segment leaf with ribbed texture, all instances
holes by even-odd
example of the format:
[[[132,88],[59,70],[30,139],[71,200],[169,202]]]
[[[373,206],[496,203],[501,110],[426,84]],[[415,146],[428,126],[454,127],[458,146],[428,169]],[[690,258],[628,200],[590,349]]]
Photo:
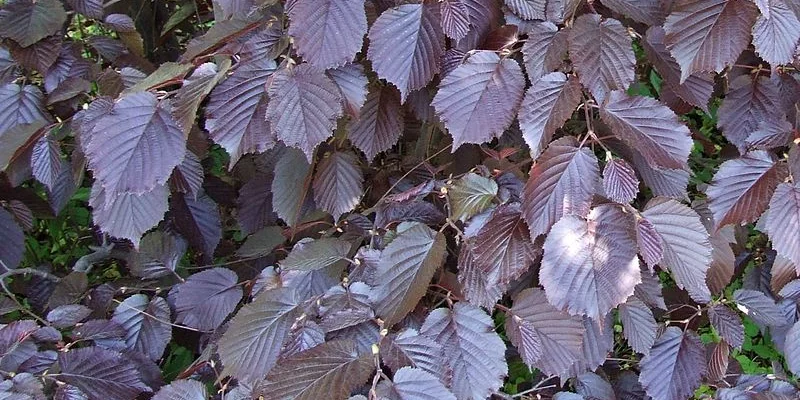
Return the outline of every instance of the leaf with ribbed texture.
[[[347,398],[354,389],[365,383],[374,370],[372,355],[360,355],[357,351],[355,344],[349,340],[337,340],[328,342],[282,360],[267,376],[265,382],[258,391],[264,398],[277,399],[316,400],[326,398]]]
[[[25,235],[21,227],[17,224],[12,215],[0,206],[0,259],[3,263],[0,267],[1,272],[16,268],[22,260],[25,249]]]
[[[714,347],[709,357],[706,378],[709,382],[718,382],[724,379],[730,362],[730,352],[731,346],[723,340],[720,340]]]
[[[749,134],[746,140],[746,144],[749,149],[766,150],[786,146],[792,137],[793,127],[791,123],[784,119],[772,119],[765,121],[758,122],[758,128]]]
[[[344,214],[353,210],[359,203],[364,193],[363,183],[364,177],[356,156],[349,152],[334,152],[319,162],[313,180],[313,186],[315,203],[322,209],[331,214],[336,222]]]
[[[664,25],[666,46],[681,68],[681,83],[697,71],[720,72],[727,66],[733,64],[749,43],[750,31],[758,13],[755,5],[750,0],[681,0],[674,3]]]
[[[5,3],[0,13],[0,37],[10,38],[23,47],[30,46],[42,39],[59,31],[66,20],[67,15],[60,1],[56,0],[12,0]]]
[[[67,2],[74,10],[91,18],[101,19],[104,14],[103,4],[103,0],[67,0]]]
[[[548,302],[544,291],[537,288],[523,290],[514,300],[510,315],[506,319],[506,332],[510,340],[517,348],[524,362],[532,368],[537,368],[548,375],[562,374],[568,370],[572,364],[582,358],[582,343],[584,339],[585,329],[581,317],[572,316],[557,309]]]
[[[745,154],[742,158],[727,161],[721,164],[706,192],[708,197],[708,207],[712,212],[716,229],[729,224],[739,224],[755,222],[767,208],[776,186],[786,177],[786,171],[785,165],[776,162],[773,156],[762,149]]]
[[[304,63],[275,73],[268,88],[270,98],[266,114],[278,138],[288,145],[303,150],[308,160],[312,160],[315,148],[331,135],[337,119],[343,113],[341,94],[340,90],[324,72],[308,64]]]
[[[266,226],[274,224],[276,216],[273,210],[273,193],[271,190],[274,178],[271,174],[261,173],[252,177],[243,184],[239,191],[237,201],[238,211],[237,216],[237,220],[243,234],[250,234],[257,231]]]
[[[46,317],[48,322],[54,327],[60,329],[69,328],[73,327],[91,314],[92,310],[85,306],[77,304],[70,304],[64,305],[55,308],[48,313]]]
[[[290,20],[288,32],[294,39],[293,43],[299,55],[311,64],[323,69],[341,66],[352,60],[361,49],[364,36],[367,32],[367,19],[364,6],[364,0],[296,0],[288,12]]]
[[[119,193],[143,194],[165,184],[173,170],[181,161],[186,151],[186,141],[183,132],[165,105],[159,102],[155,95],[148,92],[141,92],[124,97],[114,105],[112,111],[97,122],[93,129],[89,143],[86,145],[89,164],[96,178],[110,196],[115,196]]]
[[[458,262],[458,280],[461,286],[461,290],[465,300],[477,306],[484,307],[488,309],[493,307],[505,292],[506,287],[498,284],[499,280],[496,269],[493,275],[485,272],[475,261],[472,242],[465,242],[460,251]]]
[[[391,381],[382,381],[377,388],[377,393],[380,399],[395,400],[457,400],[451,391],[443,385],[436,377],[422,370],[408,367],[404,367],[396,371]]]
[[[798,274],[795,266],[791,261],[776,253],[770,269],[770,285],[773,293],[778,293],[781,298],[790,297],[796,300],[800,300],[800,281],[797,280]],[[785,293],[788,289],[789,293]]]
[[[359,118],[361,108],[364,106],[367,99],[367,90],[368,80],[364,73],[364,67],[360,64],[352,63],[335,69],[328,70],[327,73],[338,87],[340,91],[343,101],[344,113],[355,119]]]
[[[237,274],[226,268],[219,267],[193,274],[182,283],[174,287],[170,292],[170,297],[174,305],[176,322],[204,331],[209,331],[217,329],[236,307],[242,298],[243,292],[238,280]]]
[[[496,278],[496,285],[505,286],[526,272],[536,258],[537,250],[530,237],[529,229],[522,216],[519,204],[515,203],[497,207],[475,237],[473,252],[475,258],[474,262],[488,275]]]
[[[25,68],[31,69],[35,69],[42,73],[47,72],[59,56],[62,49],[62,39],[61,35],[54,35],[43,39],[27,47],[21,47],[10,42],[9,47],[14,60]]]
[[[58,360],[61,370],[57,375],[59,379],[78,388],[92,399],[129,400],[144,392],[151,392],[151,389],[142,382],[140,373],[135,364],[116,351],[108,350],[96,346],[92,346],[58,353]]]
[[[772,119],[780,119],[783,115],[781,108],[781,97],[778,87],[768,78],[762,76],[754,79],[748,75],[743,75],[734,79],[731,83],[728,91],[719,108],[717,125],[725,137],[739,149],[740,153],[744,153],[747,145],[746,140],[753,131],[757,130],[760,122]]]
[[[568,136],[552,142],[532,167],[522,195],[522,208],[524,217],[530,228],[532,239],[548,232],[552,226],[564,215],[572,215],[587,216],[590,210],[591,200],[600,179],[598,162],[594,154],[588,148],[579,148],[575,137]]]
[[[0,86],[0,138],[4,141],[8,139],[2,138],[10,128],[20,124],[31,124],[40,121],[47,121],[50,119],[44,105],[44,96],[38,87],[31,85],[26,85],[22,86],[11,83]]]
[[[567,51],[568,28],[560,29],[554,23],[547,21],[537,21],[530,24],[528,32],[528,37],[522,48],[525,69],[529,79],[534,82],[544,75],[557,69],[562,63]]]
[[[624,304],[619,305],[619,315],[623,328],[623,333],[628,343],[635,352],[647,355],[655,341],[658,325],[650,308],[643,302],[631,296]]]
[[[151,191],[140,194],[128,193],[123,193],[113,197],[102,187],[98,179],[92,187],[89,204],[92,208],[92,220],[104,232],[114,237],[130,240],[137,249],[142,235],[160,222],[163,218],[169,206],[168,202],[169,190],[164,186],[157,186]]]
[[[612,129],[616,136],[641,153],[652,167],[673,168],[685,168],[693,145],[690,133],[686,125],[681,122],[673,111],[653,98],[637,96],[630,96],[621,91],[613,91],[608,97],[608,101],[601,109],[601,117]]]
[[[208,398],[206,386],[200,381],[186,379],[188,380],[176,380],[161,388],[154,396],[152,400],[205,400]]]
[[[308,209],[307,204],[311,199],[306,184],[311,170],[311,166],[302,151],[295,149],[287,149],[276,164],[271,187],[273,210],[288,226],[293,226],[302,220],[304,212]]]
[[[581,347],[582,352],[582,356],[570,366],[569,371],[560,374],[561,378],[574,377],[589,371],[594,371],[603,364],[614,346],[614,340],[613,321],[610,314],[600,322],[596,322],[590,318],[584,316],[582,322],[584,327],[585,333]]]
[[[400,102],[400,94],[394,86],[373,86],[366,98],[356,120],[352,121],[349,125],[348,137],[354,145],[364,152],[368,160],[372,160],[378,153],[390,149],[399,139],[403,132],[405,124]]]
[[[753,42],[756,52],[766,61],[774,66],[791,63],[794,57],[800,36],[800,22],[798,15],[782,0],[768,0],[768,13],[763,12],[758,16],[752,30]]]
[[[532,86],[527,90],[519,112],[519,122],[525,142],[529,146],[532,158],[537,158],[551,140],[556,130],[562,126],[571,116],[581,101],[581,87],[578,79],[573,76],[568,77],[561,72],[552,72],[533,82]]]
[[[195,198],[179,193],[173,193],[170,204],[171,216],[178,230],[188,241],[190,246],[196,250],[201,251],[206,259],[213,257],[216,248],[222,237],[222,223],[218,206],[209,196],[201,192]]]
[[[273,250],[284,242],[285,238],[282,234],[282,228],[279,226],[268,226],[248,236],[244,243],[237,249],[235,254],[240,258],[263,257],[269,255]]]
[[[451,39],[458,41],[466,36],[470,30],[469,10],[466,5],[462,0],[445,0],[440,3],[441,9],[441,23],[442,31]]]
[[[230,169],[243,154],[263,152],[275,145],[275,133],[266,118],[268,100],[264,86],[277,67],[275,61],[265,58],[259,58],[237,66],[233,74],[212,90],[205,110],[206,120],[205,125],[211,139],[225,148],[231,157]]]
[[[455,220],[467,221],[475,215],[480,213],[490,206],[497,195],[498,191],[498,184],[492,179],[481,176],[474,173],[468,173],[461,178],[453,182],[447,191],[450,209],[451,218]]]
[[[796,322],[786,334],[786,339],[783,351],[785,355],[787,365],[792,373],[796,375],[800,375],[800,322]]]
[[[710,266],[712,249],[707,231],[703,225],[698,214],[690,208],[674,200],[662,198],[654,198],[647,205],[642,215],[651,223],[661,238],[663,250],[663,257],[659,265],[669,269],[679,287],[687,290],[692,298],[699,302],[706,303],[711,300],[710,291],[705,282],[707,272]]]
[[[735,271],[736,261],[736,257],[727,239],[726,240],[720,232],[714,232],[710,238],[710,242],[713,248],[712,255],[712,262],[707,274],[707,283],[712,294],[720,294],[731,281]]]
[[[320,238],[320,239],[297,243],[289,254],[280,264],[283,269],[292,270],[300,270],[307,271],[321,269],[330,266],[347,257],[350,247],[349,243],[338,238]]]
[[[622,14],[636,21],[649,25],[659,25],[663,22],[665,15],[662,4],[659,0],[605,0],[601,3],[617,13]]]
[[[720,304],[712,306],[708,310],[708,316],[711,324],[720,336],[730,345],[737,348],[741,348],[744,340],[744,328],[742,321],[739,315],[725,305]]]
[[[31,155],[31,165],[33,176],[51,191],[56,184],[58,179],[61,175],[63,168],[69,168],[69,164],[63,160],[59,142],[50,135],[45,134],[35,142]]]
[[[505,355],[506,347],[499,335],[494,330],[494,325],[490,316],[481,309],[467,303],[460,302],[455,304],[452,310],[443,308],[436,309],[429,314],[420,330],[420,334],[434,339],[436,343],[443,347],[453,375],[450,388],[458,399],[485,399],[500,388],[508,371]]]
[[[611,384],[600,376],[592,372],[588,372],[578,376],[575,383],[576,391],[587,399],[617,399]]]
[[[432,105],[452,136],[454,152],[462,143],[483,143],[501,135],[509,127],[515,116],[523,97],[525,85],[525,79],[519,64],[512,59],[501,59],[494,51],[477,51],[443,79],[433,100]]]
[[[681,83],[681,68],[672,56],[664,43],[665,32],[661,26],[653,26],[648,29],[645,38],[642,42],[642,46],[648,59],[653,65],[668,87],[681,99],[708,112],[708,102],[714,90],[714,80],[712,73],[700,72],[694,73]]]
[[[225,75],[230,67],[230,63],[224,63],[218,68],[216,64],[212,63],[204,63],[197,67],[190,76],[183,80],[183,85],[177,90],[173,104],[173,115],[175,115],[179,124],[187,135],[194,125],[198,110],[201,104]],[[207,119],[213,119],[206,108],[206,125],[207,129],[212,130]],[[230,102],[238,102],[240,99],[233,97],[226,100]],[[219,104],[219,99],[217,99],[217,107]],[[227,125],[226,128],[234,128]]]
[[[151,301],[145,294],[135,294],[122,301],[115,310],[111,320],[116,322],[127,331],[124,339],[126,347],[131,350],[136,350],[147,356],[155,362],[160,359],[172,337],[172,326],[168,323],[171,319],[169,306],[162,297],[153,297]]]
[[[800,237],[797,233],[800,229],[800,183],[791,184],[787,183],[781,183],[776,190],[770,202],[769,209],[766,219],[767,232],[772,242],[773,248],[782,256],[788,260],[798,268],[800,268]],[[800,180],[800,176],[794,176],[795,182]]]
[[[609,199],[622,204],[626,204],[635,199],[639,189],[639,182],[634,171],[632,166],[626,161],[622,159],[612,159],[606,163],[603,172],[603,188],[606,195]]]
[[[706,369],[705,356],[705,350],[699,337],[692,331],[683,332],[677,327],[668,327],[661,336],[657,338],[655,343],[649,354],[642,359],[640,380],[647,393],[655,400],[682,400],[688,398],[700,385],[701,378]]]
[[[421,298],[426,294],[427,287],[436,271],[443,263],[446,255],[446,241],[444,236],[441,232],[437,233],[421,223],[410,223],[383,251],[375,275],[375,280],[378,284],[373,290],[371,295],[374,299],[376,314],[382,317],[387,327],[392,325],[401,320],[408,312],[412,311]]]
[[[293,288],[275,288],[261,293],[250,303],[241,308],[232,319],[229,327],[218,343],[218,352],[224,366],[223,375],[229,375],[250,383],[260,381],[276,364],[282,347],[288,338],[292,324],[302,311],[297,307],[301,300]],[[279,368],[286,368],[291,362],[284,359]],[[282,380],[278,383],[288,383],[288,380]],[[297,376],[301,376],[301,371],[297,370]],[[310,350],[319,349],[322,345]]]
[[[145,279],[156,279],[173,273],[187,249],[187,242],[180,236],[174,233],[157,230],[148,233],[142,239],[138,251],[131,252],[127,259],[128,265],[133,275]]]
[[[635,67],[636,61],[632,46],[632,41],[625,28],[620,22],[614,19],[608,19],[602,20],[599,14],[586,14],[577,18],[569,34],[569,52],[574,63],[582,84],[589,89],[598,102],[603,102],[609,92],[616,90],[626,90],[635,79]]]
[[[443,347],[427,336],[420,335],[415,329],[407,329],[397,334],[384,337],[380,344],[380,350],[382,361],[394,371],[398,370],[404,367],[412,367],[429,373],[437,377],[443,382],[449,382],[449,368]]]
[[[564,18],[565,4],[562,0],[504,0],[507,7],[522,19],[529,20],[547,20],[558,23],[562,22]]]
[[[596,207],[590,213],[587,219],[572,215],[564,216],[553,226],[544,243],[544,255],[539,275],[539,279],[543,286],[549,302],[558,308],[563,309],[574,315],[586,315],[595,320],[601,319],[613,308],[622,303],[634,293],[635,286],[641,282],[639,262],[636,254],[635,219],[618,205],[609,204]]]
[[[257,20],[261,13],[253,13],[252,18],[248,16],[247,19],[234,18],[218,21],[207,31],[202,35],[191,39],[186,45],[186,49],[180,60],[181,63],[186,63],[193,62],[196,57],[206,54],[220,47],[247,32],[259,26],[263,26],[263,22]],[[264,57],[265,61],[268,58]]]
[[[756,322],[767,326],[778,327],[787,325],[789,322],[782,312],[780,307],[775,301],[767,295],[757,290],[739,289],[733,293],[733,298],[737,304],[737,308]]]
[[[425,87],[440,70],[441,57],[444,52],[444,36],[441,30],[439,4],[432,2],[421,4],[406,4],[384,11],[373,23],[368,35],[370,42],[367,55],[372,64],[373,69],[379,77],[395,85],[399,89],[402,103],[411,91]]]

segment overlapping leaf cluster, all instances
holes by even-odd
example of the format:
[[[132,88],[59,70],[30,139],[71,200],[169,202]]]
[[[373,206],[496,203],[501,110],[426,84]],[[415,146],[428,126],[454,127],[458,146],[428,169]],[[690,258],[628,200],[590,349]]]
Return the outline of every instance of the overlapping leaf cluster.
[[[520,363],[537,371],[529,393],[557,399],[689,399],[701,385],[716,389],[716,398],[796,398],[800,392],[779,364],[765,377],[740,373],[734,360],[745,344],[743,318],[753,322],[783,355],[789,372],[800,375],[800,133],[800,4],[795,0],[215,0],[209,4],[181,3],[161,26],[98,0],[7,0],[0,9],[0,185],[0,255],[5,312],[22,316],[0,329],[0,390],[14,398],[131,399],[152,394],[154,399],[256,398],[277,399],[484,399],[502,393],[511,365]],[[34,220],[56,216],[81,186],[91,187],[88,205],[102,245],[67,272],[27,263],[24,244]],[[169,345],[192,331],[196,361],[167,385],[158,371]],[[129,275],[119,282],[95,284],[94,264],[120,267]],[[181,54],[156,55],[172,34],[185,36]],[[696,176],[699,166],[719,162],[709,183]],[[93,27],[95,35],[76,39],[74,25]],[[214,20],[209,29],[192,34],[198,23]]]

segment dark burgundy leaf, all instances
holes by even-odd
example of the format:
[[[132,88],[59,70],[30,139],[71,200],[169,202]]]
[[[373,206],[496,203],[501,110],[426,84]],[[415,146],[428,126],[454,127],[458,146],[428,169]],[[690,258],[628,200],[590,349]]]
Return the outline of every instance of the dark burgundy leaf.
[[[2,265],[0,265],[0,272],[5,272],[16,268],[22,260],[25,249],[25,238],[24,233],[21,228],[16,222],[11,214],[7,212],[4,208],[0,207],[0,261],[2,261]]]
[[[507,287],[499,284],[499,278],[497,275],[497,270],[492,271],[496,274],[486,273],[475,261],[471,242],[465,242],[461,249],[458,260],[458,279],[465,300],[477,306],[484,307],[488,309],[493,307],[496,302],[501,298]]]
[[[605,193],[608,198],[618,203],[627,204],[634,200],[639,190],[639,182],[633,169],[624,159],[612,159],[606,163],[603,173],[603,188]]]
[[[651,348],[655,340],[658,327],[657,323],[650,308],[644,303],[634,297],[630,297],[624,304],[619,305],[619,314],[620,320],[623,326],[623,333],[628,343],[634,351],[645,355],[649,354]]]
[[[207,391],[205,385],[201,382],[194,380],[176,380],[171,383],[163,387],[154,395],[153,400],[207,400]]]
[[[708,310],[708,316],[711,324],[719,335],[730,345],[737,348],[741,348],[744,338],[744,327],[741,319],[739,315],[726,306],[721,304],[712,306]]]
[[[800,322],[796,322],[789,330],[786,335],[786,343],[783,350],[785,354],[787,364],[791,372],[796,375],[800,373],[800,346],[797,344],[800,344]]]
[[[557,140],[550,145],[532,167],[523,193],[522,206],[523,215],[530,228],[532,239],[546,233],[564,215],[572,215],[587,216],[590,210],[591,200],[600,179],[597,159],[589,149],[579,147],[576,138],[569,136]]]
[[[298,307],[300,300],[295,290],[288,288],[277,288],[263,292],[251,303],[246,305],[233,317],[227,330],[218,343],[218,352],[224,365],[223,375],[230,375],[246,382],[258,382],[275,366],[282,347],[288,338],[292,324],[301,311]],[[283,361],[274,372],[278,373],[283,368],[289,365],[289,360],[319,349],[326,345],[321,345]],[[285,384],[290,381],[282,379],[278,383]],[[296,369],[297,377],[301,376],[300,371]]]
[[[40,121],[47,121],[50,119],[44,107],[43,100],[44,100],[42,92],[36,86],[26,85],[6,84],[0,87],[0,140],[4,141],[9,140],[7,131],[13,127],[20,124],[30,124]],[[20,145],[25,141],[21,141]]]
[[[752,31],[755,50],[764,60],[774,66],[791,63],[794,59],[795,51],[800,40],[800,21],[794,11],[782,0],[769,0],[767,7],[756,20]]]
[[[534,82],[544,75],[557,69],[562,63],[567,51],[568,28],[560,29],[552,22],[544,21],[545,22],[537,21],[532,23],[528,32],[528,37],[522,48],[525,69],[529,79]]]
[[[700,385],[701,376],[706,372],[705,353],[703,345],[699,337],[692,331],[682,332],[680,328],[672,326],[667,328],[661,336],[657,338],[655,343],[649,354],[642,359],[640,380],[646,392],[655,400],[675,400],[689,398]]]
[[[222,236],[222,230],[219,211],[216,203],[204,193],[200,192],[195,199],[180,193],[173,194],[170,204],[172,218],[179,231],[188,241],[193,248],[202,252],[207,259],[211,258]]]
[[[713,248],[712,255],[712,262],[707,274],[707,283],[712,294],[720,294],[731,281],[735,273],[736,261],[736,257],[730,245],[720,232],[716,232],[710,236],[710,242]]]
[[[185,134],[188,134],[194,124],[200,105],[206,97],[223,77],[228,69],[229,63],[222,64],[220,69],[213,63],[204,63],[197,67],[190,76],[183,80],[183,84],[180,89],[176,92],[173,104],[173,113],[178,123],[182,128]],[[211,129],[207,118],[206,123],[207,129]],[[212,118],[207,109],[206,114],[208,118]],[[228,101],[239,100],[239,98],[232,98]],[[232,126],[226,126],[226,128],[232,129]]]
[[[744,289],[738,289],[733,294],[733,298],[736,302],[738,308],[756,322],[768,326],[778,327],[787,325],[789,322],[783,314],[778,304],[771,298],[759,291]]]
[[[368,160],[374,159],[377,154],[383,151],[388,150],[397,142],[403,132],[405,124],[400,102],[399,92],[392,86],[373,86],[366,98],[366,102],[362,101],[363,106],[357,113],[357,118],[348,125],[348,137],[354,145],[364,152]]]
[[[53,327],[61,329],[71,327],[83,320],[91,314],[92,310],[85,306],[76,304],[70,304],[57,307],[49,312],[47,315],[47,321],[51,323]]]
[[[562,126],[572,115],[581,100],[581,86],[577,79],[573,76],[568,77],[560,72],[552,72],[533,82],[532,86],[527,90],[519,112],[519,123],[526,143],[530,149],[532,158],[537,158],[551,140],[556,130]]]
[[[181,64],[193,61],[196,57],[200,56],[220,47],[231,40],[259,26],[263,26],[257,19],[260,13],[253,13],[252,15],[242,16],[245,19],[233,18],[216,22],[206,33],[191,40],[186,44],[186,49],[180,60]],[[269,61],[265,56],[264,61]]]
[[[62,39],[60,35],[54,35],[43,39],[27,47],[21,47],[10,43],[10,51],[15,61],[24,67],[30,69],[35,69],[42,73],[46,73],[59,56],[62,48]]]
[[[784,119],[773,119],[765,121],[758,122],[758,128],[749,134],[746,140],[747,147],[751,149],[766,150],[786,146],[792,137],[793,127],[791,123]]]
[[[175,322],[204,331],[209,331],[217,329],[227,317],[236,307],[242,298],[243,292],[241,287],[238,283],[238,276],[232,271],[225,268],[215,268],[193,274],[183,283],[176,286],[169,292],[175,311]]]
[[[578,376],[575,383],[577,392],[586,398],[591,399],[615,399],[616,397],[613,389],[610,383],[595,373],[590,372]]]
[[[452,219],[466,222],[475,215],[482,212],[491,205],[498,193],[498,184],[492,179],[483,177],[474,173],[468,173],[461,178],[453,182],[452,186],[447,189],[450,213]]]
[[[127,258],[128,265],[133,275],[145,279],[154,279],[174,273],[174,272],[187,249],[187,244],[185,240],[177,234],[157,230],[146,234],[142,239],[138,251],[132,251]]]
[[[778,293],[781,298],[789,297],[800,301],[800,281],[796,280],[798,274],[794,265],[787,259],[781,255],[775,254],[774,260],[770,269],[770,276],[771,274],[770,285],[773,293]]]
[[[33,175],[38,181],[46,186],[50,191],[57,183],[57,181],[61,175],[62,169],[70,167],[69,163],[63,160],[59,143],[55,138],[48,134],[44,134],[34,144],[31,156],[31,166]]]
[[[644,266],[642,266],[642,281],[635,289],[635,296],[653,308],[667,309],[663,296],[663,289],[659,277],[651,272],[646,270]]]
[[[449,365],[443,347],[428,336],[420,335],[413,329],[407,329],[397,334],[384,337],[380,343],[380,349],[382,361],[393,370],[397,371],[404,367],[412,367],[429,373],[437,377],[443,382],[449,382]]]
[[[305,239],[294,246],[292,250],[286,258],[282,260],[280,264],[283,269],[307,271],[322,269],[332,265],[347,257],[350,249],[350,243],[338,238],[327,237],[314,240]]]
[[[18,65],[8,50],[4,47],[0,47],[0,83],[4,84],[11,83],[16,79],[19,74]]]
[[[409,367],[405,367],[396,371],[391,381],[382,381],[378,386],[376,391],[382,400],[384,398],[392,400],[457,400],[451,391],[443,385],[436,377],[422,370]]]
[[[555,308],[548,302],[544,291],[537,288],[523,290],[516,298],[511,309],[511,314],[506,319],[506,332],[509,338],[519,351],[524,362],[531,367],[537,368],[548,375],[563,374],[569,369],[571,365],[582,359],[582,344],[584,340],[585,328],[580,317],[572,316]]]
[[[364,35],[367,33],[367,19],[364,7],[364,0],[296,0],[288,13],[291,22],[287,33],[295,38],[293,43],[299,55],[311,64],[323,69],[341,66],[352,60],[357,52],[361,50]]]
[[[465,2],[461,0],[445,0],[440,3],[441,9],[441,26],[445,35],[457,42],[468,34],[471,27],[469,10]]]
[[[103,17],[104,13],[103,0],[67,0],[67,3],[76,11],[88,17],[98,19]]]
[[[305,63],[275,72],[268,88],[270,100],[266,110],[266,114],[278,138],[286,144],[303,150],[308,160],[312,161],[316,146],[330,137],[335,126],[337,118],[341,116],[343,111],[340,90],[323,71]]]
[[[89,204],[92,208],[92,217],[95,224],[99,226],[102,231],[114,237],[129,240],[138,248],[142,235],[160,222],[163,218],[168,208],[168,202],[169,190],[164,186],[157,186],[151,191],[140,194],[128,193],[122,193],[112,197],[101,185],[98,179],[92,187]]]
[[[202,164],[197,155],[187,148],[187,151],[182,161],[173,171],[170,181],[170,188],[175,191],[182,193],[191,195],[195,200],[200,192],[204,181],[204,172]]]
[[[709,357],[707,371],[708,369],[707,378],[709,382],[718,382],[724,379],[729,366],[730,358],[730,345],[723,340],[722,340],[714,346]]]
[[[72,332],[72,337],[77,340],[92,340],[115,339],[123,339],[126,333],[125,329],[115,322],[110,320],[90,320],[77,326]]]
[[[288,149],[278,161],[275,167],[271,188],[273,210],[288,226],[294,226],[303,219],[305,213],[314,208],[312,196],[309,194],[311,166],[302,152],[295,149]]]
[[[281,353],[281,357],[289,357],[317,346],[325,342],[325,330],[323,329],[317,324],[311,321],[307,321],[302,326],[294,328],[289,339],[285,345]]]
[[[273,194],[271,190],[273,182],[273,176],[270,174],[257,174],[248,180],[239,190],[237,201],[238,210],[237,219],[242,233],[247,234],[251,234],[258,231],[262,228],[274,223],[276,218],[273,208]]]
[[[506,6],[523,19],[528,20],[547,20],[558,23],[562,22],[564,18],[565,7],[568,7],[567,2],[559,0],[504,0]]]
[[[126,330],[125,342],[127,349],[139,351],[155,362],[160,359],[172,337],[172,327],[170,323],[170,308],[162,297],[154,297],[151,301],[145,294],[137,294],[129,297],[120,303],[115,310],[112,319]],[[208,299],[204,301],[214,301]]]
[[[360,110],[365,104],[367,97],[367,90],[368,80],[365,75],[363,65],[355,63],[351,63],[335,69],[328,70],[327,73],[338,87],[340,91],[343,103],[344,113],[354,119],[358,119],[360,115]]]
[[[537,250],[530,237],[530,232],[523,218],[518,204],[510,204],[497,207],[475,237],[475,245],[473,249],[474,261],[488,276],[496,277],[496,283],[501,286],[505,286],[526,272],[533,263],[537,254]]]
[[[142,382],[141,377],[136,365],[117,352],[94,346],[59,353],[58,360],[61,370],[57,375],[59,379],[78,388],[92,398],[100,398],[112,400],[129,400],[134,398],[142,392],[151,392],[151,389]]]
[[[781,106],[780,93],[776,85],[769,78],[761,77],[754,79],[747,75],[742,75],[733,80],[728,91],[719,108],[717,125],[727,139],[739,148],[740,154],[745,152],[747,145],[747,139],[753,131],[758,130],[760,122],[776,118],[780,119],[783,115]]]
[[[463,302],[455,303],[453,310],[442,308],[434,310],[429,314],[420,330],[420,334],[431,338],[443,348],[453,375],[451,389],[457,398],[465,398],[484,399],[501,387],[508,370],[505,354],[505,345],[499,335],[493,330],[494,326],[491,317],[478,307]]]
[[[105,17],[103,21],[106,26],[113,30],[117,32],[135,32],[136,30],[135,24],[132,18],[125,14],[110,14]]]
[[[372,67],[379,77],[391,83],[399,89],[403,103],[410,92],[425,87],[439,71],[441,57],[444,52],[444,36],[441,30],[439,6],[437,2],[427,2],[422,4],[406,4],[384,11],[372,25],[368,34],[370,42],[367,56],[372,63]],[[406,60],[398,63],[397,60]]]
[[[364,177],[355,155],[349,152],[335,152],[328,155],[319,162],[313,180],[314,201],[319,207],[332,215],[335,221],[339,220],[342,215],[353,210],[358,204],[364,193],[363,183]]]
[[[662,5],[663,3],[658,0],[605,0],[601,3],[614,11],[642,23],[650,25],[659,25],[663,22],[665,15]]]
[[[800,184],[781,183],[776,190],[769,205],[769,211],[766,218],[767,233],[772,241],[772,245],[779,254],[790,261],[795,267],[800,269],[800,237],[797,233],[800,226]],[[793,176],[796,183],[799,176]]]
[[[465,143],[483,143],[501,135],[510,125],[513,120],[524,94],[525,80],[519,64],[512,59],[501,59],[494,51],[478,51],[470,56],[466,61],[445,77],[440,84],[439,90],[431,103],[453,138],[453,151]]]
[[[577,18],[569,34],[569,51],[582,84],[588,88],[598,102],[603,102],[609,92],[616,90],[625,90],[633,83],[635,76],[634,69],[636,62],[631,39],[624,26],[618,21],[614,19],[603,19],[597,14],[586,14]]]
[[[756,18],[757,10],[754,4],[747,0],[678,0],[672,7],[671,11],[664,24],[666,46],[681,68],[681,84],[693,73],[701,71],[712,72],[720,72],[727,66],[733,64],[749,43],[750,31]]]
[[[61,2],[57,0],[12,0],[4,4],[0,14],[0,36],[14,40],[21,46],[26,47],[32,45],[42,39],[59,31],[66,20],[67,16]]]
[[[561,378],[574,377],[590,371],[594,371],[603,364],[614,346],[614,340],[613,321],[610,314],[600,322],[596,322],[588,317],[584,317],[582,322],[584,327],[585,333],[581,347],[582,353],[581,358],[572,364],[568,372],[560,374]]]
[[[232,75],[212,90],[205,112],[206,118],[205,126],[211,139],[225,148],[231,157],[230,169],[243,154],[264,152],[275,145],[275,135],[273,129],[266,120],[267,105],[268,101],[265,85],[277,66],[274,61],[266,58],[259,58],[248,63],[240,64]]]

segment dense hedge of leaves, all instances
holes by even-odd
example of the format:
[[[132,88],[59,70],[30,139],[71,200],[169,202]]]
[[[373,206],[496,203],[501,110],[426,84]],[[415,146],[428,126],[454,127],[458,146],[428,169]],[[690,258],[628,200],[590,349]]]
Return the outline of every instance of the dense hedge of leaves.
[[[0,277],[5,324],[0,330],[0,396],[15,399],[302,399],[475,399],[520,397],[566,399],[793,399],[800,396],[793,374],[800,374],[800,133],[800,2],[792,0],[217,0],[179,2],[131,0],[6,0],[0,9]],[[772,360],[768,368],[752,368],[755,355]],[[182,365],[176,348],[190,349]]]

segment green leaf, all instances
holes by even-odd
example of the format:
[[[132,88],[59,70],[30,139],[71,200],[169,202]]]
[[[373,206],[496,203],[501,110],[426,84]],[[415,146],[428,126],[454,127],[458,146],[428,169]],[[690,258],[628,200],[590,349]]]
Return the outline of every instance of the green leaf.
[[[455,220],[467,221],[473,216],[485,210],[492,202],[498,192],[498,185],[494,180],[480,176],[474,173],[469,173],[454,182],[448,191],[448,196],[450,204],[451,218]]]

